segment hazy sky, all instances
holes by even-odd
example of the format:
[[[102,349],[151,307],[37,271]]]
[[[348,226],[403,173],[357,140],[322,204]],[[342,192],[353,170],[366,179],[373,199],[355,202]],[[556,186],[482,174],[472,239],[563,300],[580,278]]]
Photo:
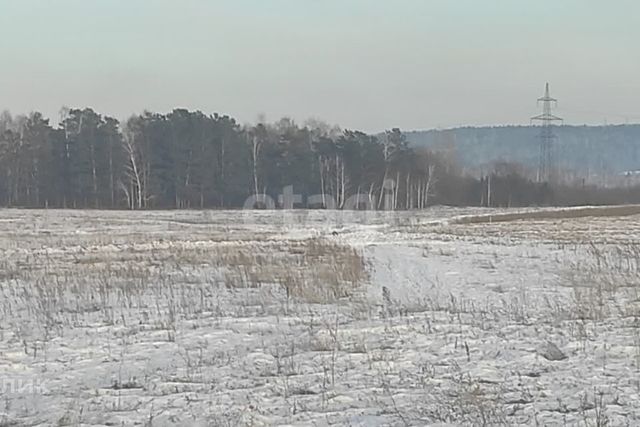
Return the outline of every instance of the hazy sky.
[[[0,0],[0,108],[17,113],[39,110],[54,119],[62,105],[77,107],[90,106],[100,112],[122,118],[145,109],[164,112],[176,107],[231,114],[243,122],[253,121],[262,113],[270,122],[286,115],[302,122],[311,116],[349,128],[377,131],[394,126],[409,129],[469,125],[526,123],[537,111],[535,99],[541,95],[546,81],[551,83],[552,94],[561,100],[558,112],[570,123],[640,122],[640,3],[636,0],[547,0],[543,1],[495,0],[103,0]]]

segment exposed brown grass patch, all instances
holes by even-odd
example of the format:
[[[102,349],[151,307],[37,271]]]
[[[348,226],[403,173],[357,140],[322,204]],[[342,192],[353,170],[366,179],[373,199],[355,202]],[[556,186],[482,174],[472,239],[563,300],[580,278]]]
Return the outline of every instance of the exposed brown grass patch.
[[[525,212],[506,213],[466,216],[455,218],[451,221],[454,224],[471,224],[501,222],[506,222],[522,220],[537,220],[558,219],[588,217],[630,216],[635,215],[640,215],[640,205],[626,205],[624,206],[613,206],[591,207],[572,208],[553,210],[545,210]]]

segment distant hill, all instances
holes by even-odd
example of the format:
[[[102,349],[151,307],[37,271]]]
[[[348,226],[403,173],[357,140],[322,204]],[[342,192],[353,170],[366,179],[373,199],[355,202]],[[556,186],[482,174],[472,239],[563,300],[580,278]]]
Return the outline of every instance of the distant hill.
[[[445,130],[414,131],[406,133],[408,139],[413,146],[425,146],[435,151],[448,151],[463,167],[472,172],[479,172],[494,161],[501,160],[520,163],[533,170],[537,168],[539,156],[539,127],[525,126],[504,126],[502,127],[468,127]],[[619,175],[624,172],[640,170],[640,123],[631,125],[587,126],[561,126],[554,128],[558,138],[555,144],[556,165],[561,169],[574,172],[576,176],[586,177]]]

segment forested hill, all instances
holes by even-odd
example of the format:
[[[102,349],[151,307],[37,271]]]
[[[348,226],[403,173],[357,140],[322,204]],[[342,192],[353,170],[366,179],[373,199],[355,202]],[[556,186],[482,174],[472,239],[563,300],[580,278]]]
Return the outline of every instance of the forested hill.
[[[479,170],[488,164],[497,160],[502,160],[521,163],[535,169],[539,156],[539,128],[527,126],[505,126],[503,127],[467,127],[448,130],[435,130],[406,132],[409,142],[417,146],[426,146],[433,150],[449,152],[461,165],[472,170]],[[559,168],[571,170],[580,175],[587,176],[606,174],[617,174],[627,171],[640,170],[640,124],[631,125],[587,126],[561,126],[556,128],[557,139],[555,145],[556,160]]]

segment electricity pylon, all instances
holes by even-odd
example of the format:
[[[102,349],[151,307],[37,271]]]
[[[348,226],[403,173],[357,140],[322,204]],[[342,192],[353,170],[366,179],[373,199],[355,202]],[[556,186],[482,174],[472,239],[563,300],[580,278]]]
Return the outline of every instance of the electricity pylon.
[[[553,126],[556,121],[562,123],[563,119],[552,114],[552,108],[557,106],[557,99],[550,97],[549,83],[546,84],[544,97],[538,98],[538,105],[542,104],[543,110],[542,114],[531,118],[531,122],[539,122],[542,128],[540,135],[540,154],[537,176],[538,182],[546,182],[552,179],[555,168],[553,152],[553,142],[557,137],[553,131]]]

